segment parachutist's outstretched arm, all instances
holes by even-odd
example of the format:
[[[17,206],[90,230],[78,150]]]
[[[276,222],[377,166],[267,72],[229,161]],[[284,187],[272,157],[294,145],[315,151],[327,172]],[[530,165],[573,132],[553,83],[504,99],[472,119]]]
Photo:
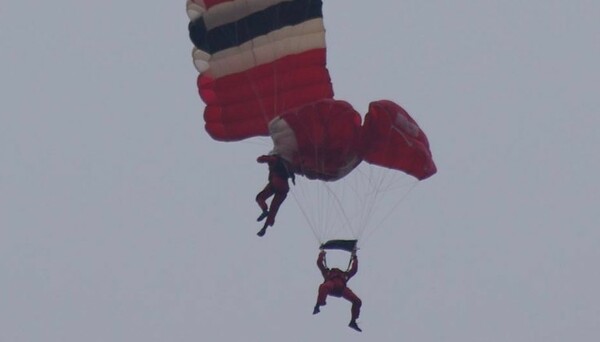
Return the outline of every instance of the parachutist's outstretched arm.
[[[323,250],[320,251],[317,261],[317,265],[323,276],[324,277],[326,277],[328,269],[327,268],[325,258],[326,252]]]

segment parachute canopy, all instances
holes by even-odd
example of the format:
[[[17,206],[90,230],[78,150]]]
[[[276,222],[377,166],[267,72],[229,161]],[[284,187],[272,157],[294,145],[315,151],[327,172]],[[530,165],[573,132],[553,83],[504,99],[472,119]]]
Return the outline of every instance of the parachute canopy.
[[[371,102],[363,126],[361,116],[346,102],[333,99],[333,90],[326,64],[325,34],[321,0],[187,0],[187,12],[190,19],[189,28],[190,37],[195,46],[193,50],[194,63],[199,73],[197,81],[199,94],[206,104],[204,115],[206,131],[216,140],[235,141],[253,137],[270,135],[274,143],[273,153],[279,154],[290,163],[294,172],[312,179],[335,181],[347,175],[363,160],[372,164],[402,171],[421,180],[430,176],[436,172],[426,136],[403,108],[388,100]]]
[[[362,160],[360,153],[361,117],[347,102],[330,99],[323,99],[285,112],[270,123],[269,128],[274,144],[273,152],[280,155],[292,164],[296,173],[303,175],[310,179],[319,179],[329,181],[336,180],[346,175],[356,167]]]
[[[402,171],[420,180],[426,179],[436,173],[437,169],[433,161],[427,137],[412,117],[400,106],[390,100],[371,101],[363,126],[363,159],[369,163]]]
[[[268,123],[280,113],[316,100],[334,97],[329,74],[326,68],[325,33],[322,17],[322,2],[318,0],[188,0],[186,8],[190,19],[189,29],[190,37],[195,46],[193,53],[194,63],[200,74],[197,81],[200,96],[206,104],[204,115],[206,131],[216,140],[234,141],[256,136],[265,136],[269,134]]]

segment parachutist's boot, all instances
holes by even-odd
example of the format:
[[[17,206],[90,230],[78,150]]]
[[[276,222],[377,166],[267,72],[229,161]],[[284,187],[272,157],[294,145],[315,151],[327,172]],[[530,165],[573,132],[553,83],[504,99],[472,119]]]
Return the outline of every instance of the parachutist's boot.
[[[266,232],[267,226],[266,224],[264,227],[256,234],[260,237],[264,236]]]
[[[268,216],[269,212],[268,210],[263,210],[263,211],[257,219],[257,222],[259,222],[266,218]]]
[[[355,319],[351,320],[348,326],[355,330],[359,332],[363,332],[362,331],[358,326],[355,320],[353,320]]]
[[[316,304],[313,310],[313,315],[318,314],[320,311],[320,307],[317,303],[317,306]]]

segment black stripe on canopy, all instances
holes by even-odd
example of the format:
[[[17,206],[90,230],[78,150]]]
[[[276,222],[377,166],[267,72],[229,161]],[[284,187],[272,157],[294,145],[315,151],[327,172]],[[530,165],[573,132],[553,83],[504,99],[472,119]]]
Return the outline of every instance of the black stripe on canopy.
[[[291,1],[285,1],[244,17],[237,21],[216,27],[208,31],[202,16],[189,23],[189,32],[191,40],[197,48],[210,54],[233,47],[240,45],[255,38],[284,27],[296,25],[308,20],[316,18],[322,18],[322,0],[295,0]]]

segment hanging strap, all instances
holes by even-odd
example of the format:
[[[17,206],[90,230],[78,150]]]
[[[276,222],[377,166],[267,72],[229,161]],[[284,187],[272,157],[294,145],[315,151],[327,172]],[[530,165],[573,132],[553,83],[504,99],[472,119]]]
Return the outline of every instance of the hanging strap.
[[[350,271],[350,268],[352,264],[353,256],[351,256],[347,267],[346,272]]]

